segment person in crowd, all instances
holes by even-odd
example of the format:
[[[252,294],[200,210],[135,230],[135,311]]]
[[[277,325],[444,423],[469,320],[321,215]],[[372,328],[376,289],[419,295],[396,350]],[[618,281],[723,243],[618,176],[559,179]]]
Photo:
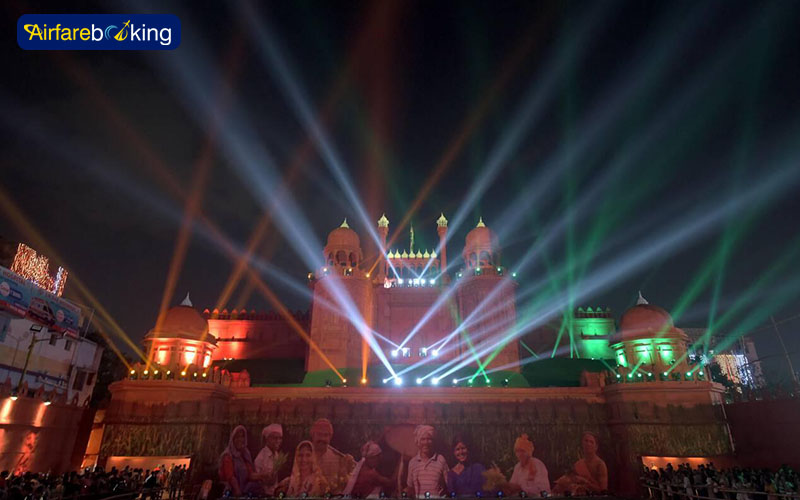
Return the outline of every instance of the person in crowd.
[[[333,434],[333,426],[327,418],[321,418],[314,423],[310,431],[316,462],[326,479],[333,495],[341,494],[349,479],[351,473],[355,466],[355,461],[351,455],[342,453],[330,445]]]
[[[147,500],[149,498],[155,500],[160,497],[159,469],[155,468],[146,478],[143,484],[143,492],[142,496],[143,500]]]
[[[583,433],[581,441],[582,458],[575,463],[570,471],[556,481],[553,493],[557,495],[562,495],[569,492],[572,496],[599,493],[608,490],[608,474],[606,464],[598,455],[598,440],[596,435],[588,431]]]
[[[434,451],[434,427],[427,425],[418,425],[415,430],[415,442],[419,451],[417,455],[410,460],[408,465],[407,490],[410,496],[415,496],[420,498],[428,496],[435,497],[443,497],[446,490],[448,466],[444,457]]]
[[[298,444],[295,451],[294,460],[291,474],[277,485],[275,491],[284,493],[288,497],[299,497],[303,495],[313,497],[317,497],[330,493],[329,485],[327,480],[318,464],[312,441],[305,440]]]
[[[240,424],[231,433],[228,445],[223,452],[220,458],[219,476],[233,496],[242,496],[248,494],[255,495],[260,494],[260,485],[255,480],[254,465],[247,444],[247,429]]]
[[[544,494],[549,495],[551,491],[547,469],[542,461],[537,458],[533,457],[534,445],[532,441],[528,438],[527,434],[523,434],[516,439],[514,446],[514,452],[519,462],[515,466],[509,484],[510,493],[514,494],[524,491],[527,496],[538,497]]]
[[[182,486],[184,476],[185,468],[185,464],[183,467],[179,466],[174,467],[170,474],[168,486],[169,496],[169,500],[174,500],[180,496],[180,490]]]
[[[279,452],[283,437],[283,431],[280,424],[274,423],[269,425],[262,430],[262,443],[263,447],[257,456],[254,463],[256,474],[262,485],[265,494],[271,496],[274,494],[275,488],[278,482],[278,476],[279,470],[283,463],[284,455]]]
[[[455,460],[455,464],[447,473],[447,492],[451,494],[454,493],[459,496],[474,496],[479,492],[483,491],[485,467],[474,459],[468,439],[463,436],[456,436],[452,441],[452,449]]]
[[[396,478],[387,478],[381,475],[377,469],[380,459],[382,451],[379,445],[373,441],[368,441],[361,449],[362,458],[356,465],[346,486],[343,491],[344,495],[356,498],[377,498],[380,494],[382,490],[385,493],[391,491]]]

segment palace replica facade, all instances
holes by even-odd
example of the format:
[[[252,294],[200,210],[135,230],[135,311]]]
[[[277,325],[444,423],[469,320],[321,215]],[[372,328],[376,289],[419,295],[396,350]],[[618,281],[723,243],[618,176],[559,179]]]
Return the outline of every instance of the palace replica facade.
[[[219,455],[237,425],[247,427],[251,455],[259,452],[262,428],[273,422],[283,425],[284,450],[290,453],[317,419],[326,418],[333,424],[332,446],[359,459],[360,446],[371,439],[381,443],[386,461],[410,457],[395,437],[421,423],[435,427],[437,451],[451,459],[450,441],[454,435],[469,434],[482,457],[504,469],[513,466],[513,440],[525,432],[535,444],[535,456],[548,466],[551,481],[569,472],[580,455],[581,436],[587,431],[595,436],[599,455],[608,466],[608,489],[617,494],[636,494],[643,457],[703,457],[720,460],[732,453],[730,437],[720,402],[722,387],[710,380],[703,365],[689,363],[686,332],[675,326],[669,312],[642,299],[616,320],[606,308],[580,309],[569,319],[569,339],[553,358],[537,346],[548,333],[541,327],[525,330],[516,314],[516,277],[503,266],[496,236],[481,220],[467,235],[461,254],[464,266],[451,274],[447,264],[447,220],[441,215],[436,226],[440,244],[434,249],[416,249],[413,242],[402,251],[387,247],[390,223],[384,215],[376,224],[383,258],[365,263],[359,235],[345,222],[330,232],[322,252],[324,265],[307,276],[313,296],[309,312],[198,311],[188,298],[170,310],[144,338],[147,361],[134,366],[129,377],[112,385],[112,401],[105,415],[99,461],[105,465],[131,463],[154,465],[182,460],[190,462],[194,482],[216,477]]]

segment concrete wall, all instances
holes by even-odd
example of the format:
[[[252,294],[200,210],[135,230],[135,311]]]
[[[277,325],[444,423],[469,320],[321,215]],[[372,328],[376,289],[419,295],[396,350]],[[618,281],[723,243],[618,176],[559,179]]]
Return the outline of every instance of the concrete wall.
[[[725,406],[725,410],[730,427],[738,463],[748,466],[776,468],[785,462],[795,468],[800,468],[800,399],[787,397],[783,399],[736,402]]]
[[[80,465],[80,459],[75,463],[75,448],[81,453],[87,441],[78,439],[85,433],[83,428],[86,424],[85,413],[92,413],[88,408],[80,407],[56,402],[46,406],[41,399],[27,398],[20,398],[15,401],[7,396],[0,400],[0,471],[5,469],[19,473],[26,471],[50,471],[57,473],[72,470]]]

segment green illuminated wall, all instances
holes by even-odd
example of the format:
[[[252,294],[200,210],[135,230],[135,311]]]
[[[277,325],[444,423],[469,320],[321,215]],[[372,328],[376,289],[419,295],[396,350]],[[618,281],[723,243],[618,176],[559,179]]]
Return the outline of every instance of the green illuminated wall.
[[[613,318],[605,317],[577,317],[572,319],[573,338],[577,342],[579,355],[583,358],[604,359],[615,359],[615,354],[609,345],[609,340],[615,331],[615,324]]]

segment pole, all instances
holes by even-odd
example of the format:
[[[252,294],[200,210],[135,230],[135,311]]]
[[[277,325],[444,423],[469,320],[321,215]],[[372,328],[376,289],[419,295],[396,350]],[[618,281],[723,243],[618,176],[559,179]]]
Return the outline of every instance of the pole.
[[[787,362],[790,372],[792,380],[796,386],[800,385],[798,381],[797,375],[794,370],[791,360],[790,356],[787,350],[776,322],[774,316],[770,316],[771,321],[773,325],[776,335],[779,341]]]
[[[19,395],[27,370],[29,362],[33,349],[35,342],[36,332],[31,329],[31,340],[28,348],[26,357],[22,372],[19,381],[17,388],[17,395]]]

